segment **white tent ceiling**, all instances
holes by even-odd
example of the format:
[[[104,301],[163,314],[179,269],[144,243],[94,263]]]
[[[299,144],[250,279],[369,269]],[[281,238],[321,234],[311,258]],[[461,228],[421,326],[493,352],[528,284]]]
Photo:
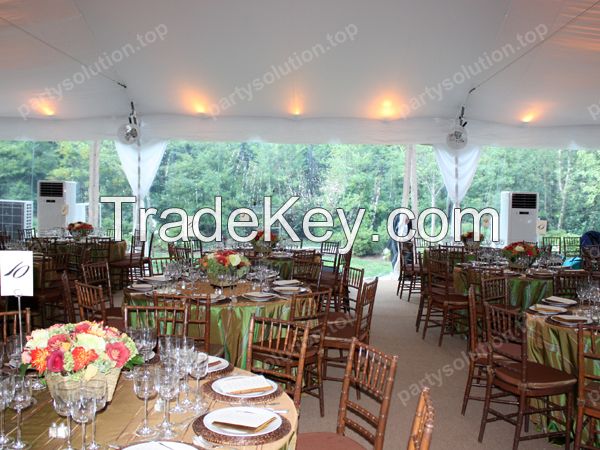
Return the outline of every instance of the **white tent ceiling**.
[[[114,138],[117,126],[125,119],[132,99],[143,121],[145,137],[214,140],[237,140],[257,138],[282,142],[442,142],[469,90],[508,65],[506,69],[481,86],[470,97],[466,107],[471,142],[502,145],[600,147],[600,128],[590,113],[590,105],[600,102],[600,4],[552,35],[597,0],[303,0],[207,1],[183,0],[0,0],[0,16],[15,25],[0,20],[0,138],[65,139]],[[458,83],[456,78],[440,100],[427,94],[460,71],[509,44],[515,49],[478,75]],[[261,89],[252,89],[253,100],[242,99],[241,90],[256,78],[265,80],[290,57],[298,59],[305,50],[319,55]],[[99,74],[80,83],[81,64],[38,41],[33,35],[92,67],[102,55],[131,53]],[[541,37],[522,49],[517,36],[546,30],[547,41],[528,53]],[[345,31],[355,32],[352,39],[331,47],[326,36]],[[164,38],[141,47],[137,35],[165,31]],[[61,86],[62,94],[42,100],[46,91]],[[217,112],[216,105],[221,105],[215,120],[197,112]],[[411,99],[420,97],[424,102],[409,109]],[[102,75],[126,84],[126,90]],[[20,117],[20,112],[31,110],[26,121]],[[65,87],[68,80],[75,85],[71,90]]]

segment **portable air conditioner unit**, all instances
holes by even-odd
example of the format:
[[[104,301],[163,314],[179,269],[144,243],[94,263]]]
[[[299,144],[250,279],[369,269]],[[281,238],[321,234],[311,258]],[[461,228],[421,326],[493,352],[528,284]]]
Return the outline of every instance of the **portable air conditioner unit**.
[[[536,242],[537,238],[538,202],[538,193],[513,192],[501,191],[500,214],[500,239],[506,244],[519,241]]]
[[[33,228],[33,201],[4,200],[0,200],[0,231],[1,231],[7,234],[13,239],[18,239],[18,231],[24,229]]]
[[[41,231],[56,228],[66,228],[68,224],[77,220],[76,191],[77,183],[70,181],[38,181],[37,215],[38,219],[38,229]]]

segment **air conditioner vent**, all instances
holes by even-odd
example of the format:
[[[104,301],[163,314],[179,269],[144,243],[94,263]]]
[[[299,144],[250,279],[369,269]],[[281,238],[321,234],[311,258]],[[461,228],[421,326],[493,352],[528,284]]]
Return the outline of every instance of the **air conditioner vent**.
[[[511,207],[518,209],[537,209],[537,194],[533,193],[513,193],[511,200]]]
[[[39,197],[63,197],[64,193],[63,186],[63,182],[40,182],[39,187]]]

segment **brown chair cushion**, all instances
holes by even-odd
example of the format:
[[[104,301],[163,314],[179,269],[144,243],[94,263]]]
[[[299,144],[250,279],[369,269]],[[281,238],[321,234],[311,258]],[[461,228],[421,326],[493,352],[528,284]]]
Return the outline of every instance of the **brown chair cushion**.
[[[328,450],[365,450],[365,448],[350,438],[348,437],[329,432],[316,432],[312,433],[299,433],[297,443],[296,450],[317,450],[321,449]]]
[[[326,329],[325,338],[325,343],[329,338],[338,339],[346,339],[351,340],[354,335],[355,331],[355,320],[348,321],[347,319],[340,319],[342,320],[329,321]]]
[[[524,387],[530,389],[550,389],[574,386],[578,380],[574,376],[562,371],[540,364],[527,361],[527,381]],[[510,363],[507,367],[499,367],[495,370],[497,378],[509,384],[516,386],[521,385],[521,363]]]

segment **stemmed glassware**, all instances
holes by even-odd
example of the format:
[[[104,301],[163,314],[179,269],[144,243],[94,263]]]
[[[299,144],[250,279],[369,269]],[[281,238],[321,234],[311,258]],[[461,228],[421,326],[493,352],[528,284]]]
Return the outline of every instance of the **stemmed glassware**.
[[[25,449],[30,447],[30,445],[22,440],[21,426],[22,418],[22,411],[32,404],[32,389],[30,380],[25,377],[19,377],[15,380],[14,389],[14,394],[11,406],[17,413],[16,427],[17,426],[16,438],[11,447],[11,448],[20,450],[21,449]]]
[[[5,433],[5,410],[13,400],[14,392],[15,378],[13,374],[7,373],[1,373],[0,376],[0,449],[11,443],[13,439],[8,437]]]
[[[95,441],[96,435],[96,415],[98,411],[100,411],[106,407],[107,399],[107,383],[105,379],[92,379],[84,382],[84,389],[88,389],[95,400],[95,412],[92,418],[92,430],[91,441],[87,448],[89,450],[99,450],[102,446]]]
[[[165,413],[163,422],[159,426],[161,430],[161,436],[168,439],[173,438],[176,434],[173,429],[173,425],[170,421],[170,402],[177,397],[179,390],[179,373],[172,367],[167,366],[157,368],[155,380],[158,394],[164,402]]]
[[[196,380],[195,401],[192,407],[194,412],[200,414],[204,412],[206,408],[200,394],[200,388],[199,381],[207,375],[208,367],[208,354],[201,352],[194,352],[191,358],[190,357],[191,362],[189,366],[189,374]]]
[[[74,450],[71,440],[71,405],[74,399],[74,397],[79,387],[79,383],[71,380],[67,380],[63,381],[59,381],[55,387],[49,391],[53,399],[53,405],[55,410],[59,415],[67,418],[67,440],[66,445],[62,450]]]
[[[132,340],[136,345],[137,346],[139,352],[139,347],[138,343],[140,340],[140,335],[141,331],[139,328],[131,327],[127,327],[125,331],[126,331],[126,333]],[[122,373],[123,378],[128,380],[132,380],[133,378],[133,372],[130,370],[123,370]]]
[[[84,386],[80,386],[73,395],[73,398],[70,406],[70,410],[72,419],[81,424],[82,428],[82,450],[86,450],[86,424],[92,420],[96,411],[96,398],[92,390]]]
[[[144,421],[140,427],[136,431],[136,435],[142,437],[151,437],[156,435],[157,431],[148,426],[148,400],[157,394],[156,383],[156,368],[151,366],[143,365],[134,368],[134,391],[138,398],[144,399]]]
[[[15,368],[19,366],[21,361],[22,345],[19,335],[13,335],[7,337],[7,345],[6,349],[8,356],[9,362],[9,366]]]

